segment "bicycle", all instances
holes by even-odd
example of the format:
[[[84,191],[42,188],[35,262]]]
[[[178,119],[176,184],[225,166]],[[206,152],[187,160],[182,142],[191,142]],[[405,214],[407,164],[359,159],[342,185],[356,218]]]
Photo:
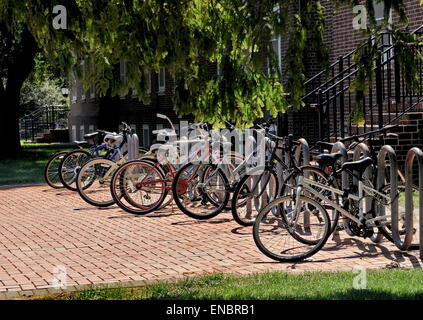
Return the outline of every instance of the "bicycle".
[[[374,163],[370,156],[357,161],[343,163],[341,168],[331,173],[328,181],[334,181],[344,170],[350,176],[357,178],[358,182],[357,192],[352,188],[341,189],[306,178],[304,174],[300,174],[295,192],[291,195],[281,197],[268,204],[258,215],[253,228],[254,241],[261,252],[272,259],[280,261],[299,261],[314,255],[323,247],[331,233],[331,223],[327,211],[320,203],[324,203],[332,207],[342,216],[346,219],[348,228],[354,236],[371,237],[374,233],[374,227],[384,234],[383,226],[390,224],[390,215],[377,215],[373,209],[377,204],[384,205],[394,205],[398,199],[397,195],[393,198],[374,189],[369,179],[363,176],[364,171]],[[332,199],[323,193],[317,191],[316,187],[321,190],[325,190],[337,195],[342,201]],[[363,205],[367,197],[372,197],[372,204],[370,208]],[[281,243],[283,238],[285,247],[274,249],[273,245]],[[277,231],[281,232],[276,239],[268,239]],[[277,215],[268,213],[272,211],[277,211]],[[312,198],[304,194],[314,196]],[[321,202],[314,200],[318,198]]]
[[[126,125],[122,132],[122,135],[106,135],[104,140],[107,145],[107,148],[114,151],[109,158],[95,158],[86,162],[77,173],[76,182],[76,187],[78,192],[82,199],[93,206],[106,207],[115,203],[110,193],[110,184],[111,176],[117,168],[127,161],[127,160],[122,149],[127,143],[127,135],[135,133]]]
[[[59,165],[58,170],[58,174],[60,181],[64,187],[72,191],[77,191],[75,183],[77,174],[82,165],[89,159],[97,157],[100,157],[100,152],[105,152],[105,157],[110,155],[111,151],[106,149],[107,145],[104,143],[96,143],[95,140],[102,141],[104,136],[109,132],[101,130],[96,130],[98,131],[88,134],[84,135],[85,141],[75,141],[79,149],[69,152],[65,155]],[[88,146],[90,147],[89,151],[83,149]]]
[[[114,200],[119,207],[128,212],[134,214],[145,214],[168,205],[174,198],[168,195],[172,181],[178,169],[178,164],[166,158],[168,157],[162,154],[165,148],[161,148],[161,143],[150,147],[150,154],[153,158],[130,161],[125,163],[116,170],[112,177],[110,185],[110,192]],[[167,119],[172,128],[169,132],[167,129],[153,131],[154,134],[163,134],[164,136],[175,135],[176,131],[170,119],[164,115],[156,114],[159,118]],[[202,127],[205,124],[193,124],[188,129],[193,130],[198,127]],[[169,145],[168,151],[175,151],[172,146]]]
[[[252,226],[258,213],[263,206],[277,197],[283,189],[286,183],[291,180],[293,172],[297,166],[297,162],[294,155],[294,149],[299,145],[299,141],[294,141],[292,135],[285,137],[279,137],[270,133],[271,121],[260,126],[265,131],[266,139],[266,160],[264,170],[260,168],[255,169],[263,172],[257,174],[251,173],[242,177],[237,186],[234,192],[231,210],[235,221],[243,226]],[[317,168],[302,167],[304,171],[308,171],[307,175],[317,180],[326,179],[325,173]],[[278,149],[282,151],[286,158],[287,164],[277,154]],[[282,146],[278,145],[282,142]],[[278,166],[280,166],[280,174]]]
[[[354,150],[360,143],[365,143],[368,147],[368,156],[372,159],[374,164],[373,169],[369,171],[369,177],[374,187],[377,185],[377,173],[378,154],[375,148],[375,136],[379,136],[390,131],[394,131],[399,125],[389,125],[382,128],[361,134],[355,135],[338,140],[343,143],[352,141],[347,148],[347,152]],[[385,165],[385,179],[383,185],[380,186],[378,191],[386,194],[390,194],[390,165],[389,163]],[[400,169],[397,169],[398,187],[399,196],[403,199],[405,192],[405,179],[404,175]],[[329,172],[335,168],[330,169],[331,164],[330,156],[322,155],[317,156],[321,158],[322,162],[319,163],[326,168],[330,170]],[[392,239],[390,225],[383,226],[384,232],[383,237],[387,238],[390,242]],[[403,221],[403,226],[399,233],[404,233],[405,206],[399,207],[402,212],[399,216],[400,221]],[[376,234],[370,239],[374,242],[379,242],[382,238],[381,234]],[[418,192],[418,187],[413,184],[412,187],[412,192]],[[331,149],[330,143],[322,143],[327,149]],[[353,235],[347,229],[346,229],[349,235]],[[341,185],[340,180],[337,185]],[[328,159],[329,163],[325,163]]]

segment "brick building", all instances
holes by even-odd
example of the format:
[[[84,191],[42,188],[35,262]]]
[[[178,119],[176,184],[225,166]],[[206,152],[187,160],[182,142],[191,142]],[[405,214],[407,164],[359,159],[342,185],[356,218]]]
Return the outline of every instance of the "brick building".
[[[298,112],[290,111],[279,120],[279,134],[292,133],[297,137],[305,137],[311,144],[319,139],[325,138],[325,134],[328,133],[328,138],[347,135],[355,132],[360,132],[378,128],[374,118],[386,117],[386,113],[391,113],[391,101],[396,93],[386,94],[386,91],[395,92],[395,87],[385,91],[383,99],[377,101],[380,113],[372,112],[377,97],[366,97],[367,106],[363,106],[364,111],[368,110],[364,127],[353,126],[348,119],[354,99],[348,89],[351,82],[351,77],[347,77],[348,72],[354,69],[351,53],[362,40],[360,30],[353,29],[353,9],[348,6],[340,7],[335,11],[332,1],[322,1],[325,7],[326,27],[325,41],[330,53],[330,62],[333,66],[331,82],[323,86],[327,80],[319,75],[320,69],[319,64],[313,52],[307,52],[305,57],[306,75],[310,80],[307,84],[307,89],[314,92],[307,101],[307,106]],[[156,113],[164,113],[171,117],[176,124],[181,120],[191,120],[190,118],[178,119],[172,109],[172,93],[174,85],[169,73],[162,67],[159,73],[149,75],[150,82],[151,104],[146,106],[139,102],[135,91],[119,99],[119,120],[127,122],[135,127],[144,146],[151,144],[154,138],[151,131],[162,126],[164,122],[156,117]],[[97,128],[98,99],[92,89],[84,93],[81,86],[78,82],[71,92],[71,111],[69,119],[70,136],[74,139],[80,139],[82,134]],[[423,9],[420,5],[418,0],[407,0],[407,15],[410,21],[410,32],[423,24]],[[394,60],[391,54],[394,50],[388,49],[387,57],[383,62],[382,69],[386,78],[382,79],[382,84],[394,82]],[[280,62],[283,75],[284,55],[286,44],[280,37],[274,37],[271,41]],[[384,10],[383,5],[375,3],[376,20],[382,19]],[[423,140],[416,131],[412,139],[407,139],[411,144],[420,145]],[[327,94],[328,99],[320,97],[322,101],[327,101],[326,105],[321,105],[318,98],[317,88]],[[388,35],[381,40],[384,48],[389,48],[392,44]],[[420,96],[414,98],[413,102],[408,104],[416,104],[412,111],[419,110]],[[120,69],[121,77],[125,78],[127,66],[121,62]],[[396,120],[396,123],[404,124],[409,120],[407,115]],[[398,115],[398,105],[405,110],[404,98],[402,102],[396,101],[396,115]],[[294,11],[299,11],[304,5],[304,1],[299,1]],[[322,111],[326,112],[326,120],[322,120]],[[393,14],[391,18],[394,23],[398,18]],[[404,126],[399,130],[405,135]],[[324,132],[326,127],[333,131]],[[209,68],[217,68],[211,64]],[[370,88],[371,92],[377,88]]]

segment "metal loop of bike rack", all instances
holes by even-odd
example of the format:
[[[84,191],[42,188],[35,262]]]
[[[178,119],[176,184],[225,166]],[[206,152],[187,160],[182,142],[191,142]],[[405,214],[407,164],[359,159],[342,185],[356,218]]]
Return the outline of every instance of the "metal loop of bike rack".
[[[360,143],[355,147],[353,157],[353,161],[357,161],[361,159],[361,156],[365,157],[369,157],[371,155],[369,149],[367,145],[363,143]],[[369,166],[363,173],[364,177],[370,180],[371,180],[371,169]],[[383,237],[381,234],[377,234],[377,235],[372,237],[371,240],[376,243],[381,241]],[[371,206],[371,199],[366,197],[365,202],[366,211],[368,211]],[[354,177],[353,176],[353,181],[354,185],[358,185],[358,178]],[[345,229],[349,235],[354,235],[349,232],[348,233],[348,228]]]
[[[360,143],[355,147],[353,157],[353,161],[357,161],[361,159],[361,155],[363,155],[363,157],[370,157],[371,154],[367,145],[363,143]],[[365,177],[371,180],[371,169],[369,166],[365,171],[364,173]],[[355,176],[354,178],[354,184],[358,184],[358,180]]]
[[[341,161],[341,165],[346,162],[348,161],[348,156],[346,148],[344,144],[343,143],[338,141],[338,142],[335,143],[332,148],[331,153],[335,153],[339,152],[342,154]],[[344,189],[348,187],[348,176],[347,172],[343,171],[342,174],[342,188]]]
[[[139,139],[137,135],[138,134],[127,134],[127,146],[128,154],[127,156],[128,160],[134,160],[138,158],[139,156]]]
[[[294,155],[296,161],[298,166],[308,166],[310,163],[310,151],[308,142],[303,138],[299,138],[301,139],[298,139],[299,145],[295,148]],[[304,228],[308,228],[310,224],[310,214],[309,212],[305,212],[303,216],[304,222]],[[303,161],[302,165],[300,162],[302,156]],[[308,178],[308,175],[305,175],[305,178]]]
[[[303,162],[302,164],[303,166],[311,164],[310,163],[310,151],[308,143],[305,139],[301,138],[297,140],[300,144],[295,148],[295,158],[297,162],[298,166],[300,164],[301,156],[302,154]]]
[[[342,142],[338,141],[333,146],[330,152],[335,153],[339,152],[342,154],[341,161],[341,165],[346,162],[348,161],[348,155],[347,150],[345,146]],[[348,176],[347,172],[343,171],[341,174],[341,186],[342,190],[343,190],[348,187]],[[341,224],[344,219],[340,219],[338,222],[338,225]],[[339,232],[336,228],[334,233],[339,234]],[[346,228],[344,228],[344,230],[349,230]]]
[[[396,246],[401,250],[407,250],[410,243],[408,238],[406,236],[406,241],[402,242],[400,238],[398,227],[398,213],[399,209],[398,198],[398,166],[397,161],[396,154],[393,148],[388,145],[384,145],[380,150],[378,156],[377,183],[377,190],[381,190],[381,188],[385,185],[386,175],[385,171],[386,167],[386,157],[388,156],[390,163],[390,181],[391,217],[391,228],[393,241]],[[384,214],[384,210],[382,210],[382,214]]]
[[[423,153],[421,149],[415,147],[410,149],[406,156],[405,165],[405,217],[406,239],[411,243],[407,249],[420,249],[420,258],[423,258]],[[418,163],[419,181],[419,226],[420,230],[419,231],[420,245],[416,244],[412,244],[413,230],[413,216],[414,206],[412,196],[413,174],[413,164],[416,157]]]

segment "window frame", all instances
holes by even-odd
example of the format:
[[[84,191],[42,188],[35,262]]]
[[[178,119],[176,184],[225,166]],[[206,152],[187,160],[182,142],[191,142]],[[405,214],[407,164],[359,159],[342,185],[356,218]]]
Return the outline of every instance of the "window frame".
[[[164,94],[166,89],[166,71],[165,67],[161,67],[159,68],[157,84],[158,84],[158,93],[160,94]],[[161,85],[161,72],[163,72],[163,85]]]
[[[279,35],[272,35],[270,41],[272,45],[272,49],[274,52],[273,47],[273,42],[276,41],[277,45],[277,50],[276,55],[278,62],[277,69],[278,67],[279,72],[281,72],[281,36]],[[272,69],[270,65],[270,57],[267,57],[267,73],[268,75],[275,74]]]

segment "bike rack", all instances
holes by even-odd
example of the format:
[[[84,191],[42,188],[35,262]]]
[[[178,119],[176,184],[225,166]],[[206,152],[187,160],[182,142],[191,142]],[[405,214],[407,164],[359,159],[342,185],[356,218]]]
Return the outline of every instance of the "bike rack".
[[[128,156],[128,160],[134,160],[138,158],[139,158],[139,139],[136,133],[133,134],[127,134],[127,142]]]
[[[332,148],[331,153],[335,153],[339,152],[342,154],[341,163],[342,164],[348,161],[348,156],[347,151],[345,146],[341,141],[340,143],[339,141],[335,143]],[[343,171],[342,174],[342,188],[344,189],[348,187],[348,176],[347,172]]]
[[[295,158],[296,160],[298,165],[301,166],[300,163],[301,156],[302,154],[303,161],[302,166],[311,164],[310,163],[310,152],[308,143],[305,139],[301,138],[297,141],[300,143],[295,149]]]
[[[298,138],[299,145],[295,148],[294,155],[295,158],[298,166],[306,166],[310,164],[310,151],[308,143],[304,138],[300,138],[299,140]],[[309,228],[310,222],[310,214],[309,212],[305,212],[303,217],[304,221],[304,226],[305,228]],[[301,157],[302,155],[303,162],[302,164],[300,163]],[[308,178],[308,175],[304,177]]]
[[[367,145],[363,143],[360,143],[355,147],[353,157],[353,161],[357,161],[360,160],[362,154],[364,157],[368,157],[371,155],[369,149]],[[370,180],[371,180],[371,169],[369,166],[363,173],[366,178]],[[376,237],[372,237],[371,240],[376,243],[381,241],[383,237],[382,235],[378,233]],[[366,210],[368,210],[371,206],[371,199],[366,197],[365,202]],[[358,186],[358,180],[355,176],[353,179],[353,183]],[[351,236],[353,235],[348,232],[348,228],[346,228],[347,233]]]
[[[400,238],[398,227],[398,213],[399,209],[398,200],[398,173],[397,175],[398,167],[397,160],[395,151],[392,147],[388,145],[384,145],[380,150],[378,156],[377,184],[377,190],[381,190],[384,185],[386,177],[385,168],[386,170],[386,157],[388,156],[390,163],[390,184],[391,214],[391,228],[393,241],[396,246],[401,250],[407,250],[409,246],[409,240],[406,236],[406,241],[402,242]]]
[[[408,249],[420,249],[420,258],[423,259],[423,153],[421,149],[414,147],[407,153],[405,164],[405,215],[406,241],[409,245]],[[418,161],[419,183],[419,210],[420,244],[412,244],[413,230],[413,216],[414,206],[412,197],[413,165],[415,157]]]
[[[346,162],[348,161],[348,155],[347,150],[345,146],[342,142],[338,141],[333,146],[330,152],[335,153],[339,152],[342,154],[341,161],[341,165]],[[343,190],[347,188],[348,186],[348,176],[347,172],[343,171],[341,174],[341,182],[341,186]],[[339,230],[335,229],[335,234],[339,234]],[[341,222],[341,218],[338,222],[338,226]],[[348,234],[347,228],[344,228]],[[350,234],[351,237],[353,235],[351,234]]]

